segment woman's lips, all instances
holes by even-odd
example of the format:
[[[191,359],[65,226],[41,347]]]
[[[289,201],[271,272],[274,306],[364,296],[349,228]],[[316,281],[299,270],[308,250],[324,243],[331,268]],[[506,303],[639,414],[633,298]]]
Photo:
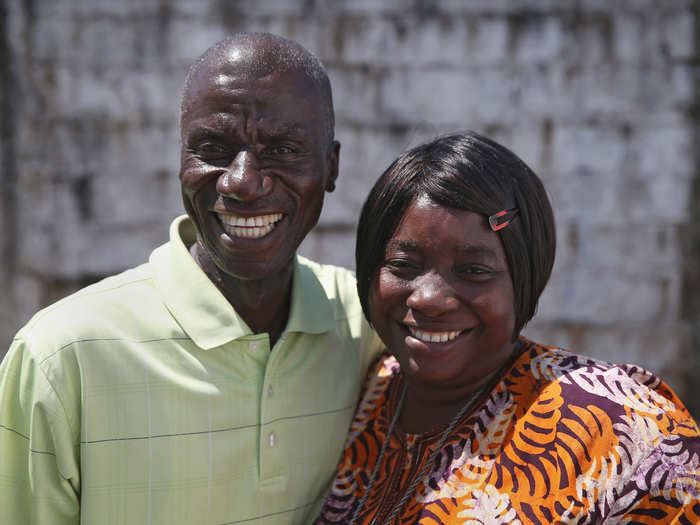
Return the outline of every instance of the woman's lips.
[[[412,337],[426,343],[442,343],[452,341],[465,330],[449,331],[430,331],[420,330],[412,326],[407,326],[408,330]]]
[[[414,373],[421,369],[421,363],[427,358],[432,358],[440,356],[446,357],[450,355],[463,344],[461,337],[471,332],[471,329],[440,331],[434,331],[422,330],[409,325],[403,325],[408,333],[404,340],[405,345],[408,352],[408,367]]]

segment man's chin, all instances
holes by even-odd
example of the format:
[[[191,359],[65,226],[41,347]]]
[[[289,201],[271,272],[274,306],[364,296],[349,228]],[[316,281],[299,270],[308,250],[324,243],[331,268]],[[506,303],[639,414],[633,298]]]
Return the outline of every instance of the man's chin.
[[[283,258],[279,257],[279,251],[272,256],[267,252],[243,252],[234,257],[225,256],[219,253],[214,259],[218,271],[227,279],[233,279],[243,281],[253,281],[274,280],[278,279],[284,275],[286,271],[290,270],[294,259],[294,252],[289,257]]]

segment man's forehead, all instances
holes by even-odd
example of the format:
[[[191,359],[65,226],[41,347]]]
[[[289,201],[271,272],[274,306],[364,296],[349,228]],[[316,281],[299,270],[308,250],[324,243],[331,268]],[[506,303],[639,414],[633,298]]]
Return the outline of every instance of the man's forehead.
[[[203,56],[201,61],[196,67],[195,78],[201,83],[210,83],[212,79],[220,79],[235,78],[241,80],[254,81],[267,78],[275,74],[282,74],[297,75],[311,84],[315,84],[318,79],[309,66],[302,58],[302,53],[294,48],[284,47],[268,42],[254,42],[244,41],[232,43],[228,45],[214,50],[209,54]]]
[[[225,111],[238,105],[255,113],[259,110],[279,111],[281,120],[295,120],[312,128],[323,126],[332,138],[333,115],[330,88],[322,66],[308,51],[289,41],[269,35],[254,35],[240,40],[226,41],[210,49],[192,69],[188,75],[182,100],[182,122],[191,121],[206,113]]]
[[[325,124],[320,105],[312,86],[286,82],[284,77],[266,77],[262,79],[241,79],[235,76],[220,74],[211,76],[208,83],[194,88],[188,101],[187,109],[183,114],[183,122],[192,134],[197,129],[223,132],[226,130],[233,131],[255,123],[256,130],[270,136],[303,135],[314,134],[320,131]]]
[[[275,70],[268,57],[262,54],[249,49],[235,47],[237,48],[231,48],[211,56],[204,60],[197,72],[197,77],[201,80],[207,81],[209,78],[220,76],[234,76],[240,78],[254,79],[266,76]]]
[[[321,95],[317,86],[314,82],[301,72],[292,70],[284,71],[253,72],[244,68],[236,68],[229,64],[224,64],[216,68],[208,68],[199,75],[190,84],[186,97],[203,98],[214,98],[246,93],[253,91],[267,92],[271,91],[283,93],[294,92],[296,97],[313,98]]]
[[[203,115],[190,121],[187,132],[192,135],[212,136],[224,134],[230,132],[246,132],[248,125],[254,124],[255,131],[270,137],[295,136],[304,136],[313,132],[316,128],[313,123],[306,120],[299,120],[291,121],[281,118],[273,112],[268,112],[261,114],[252,114],[241,106],[240,111],[236,110]]]

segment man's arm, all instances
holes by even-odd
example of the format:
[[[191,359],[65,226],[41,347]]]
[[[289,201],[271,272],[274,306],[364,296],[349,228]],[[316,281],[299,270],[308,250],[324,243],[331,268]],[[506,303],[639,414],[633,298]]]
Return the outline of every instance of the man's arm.
[[[0,367],[0,523],[10,525],[40,524],[55,525],[77,525],[80,521],[80,494],[79,437],[78,429],[71,430],[62,403],[38,362],[22,340],[16,338]]]

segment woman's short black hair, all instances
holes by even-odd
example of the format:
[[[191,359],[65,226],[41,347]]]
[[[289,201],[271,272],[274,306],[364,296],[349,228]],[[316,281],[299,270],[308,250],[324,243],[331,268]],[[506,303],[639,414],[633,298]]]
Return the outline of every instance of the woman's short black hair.
[[[530,168],[510,150],[492,140],[472,131],[439,137],[407,151],[394,161],[376,182],[363,206],[359,222],[356,243],[356,267],[358,292],[364,313],[371,322],[368,301],[370,288],[384,260],[386,246],[397,227],[405,211],[417,197],[426,196],[439,205],[489,216],[505,209],[517,208],[518,212],[508,226],[498,231],[503,245],[513,285],[516,317],[513,339],[517,337],[522,329],[535,313],[539,297],[550,277],[555,255],[555,225],[551,206],[542,182]]]

